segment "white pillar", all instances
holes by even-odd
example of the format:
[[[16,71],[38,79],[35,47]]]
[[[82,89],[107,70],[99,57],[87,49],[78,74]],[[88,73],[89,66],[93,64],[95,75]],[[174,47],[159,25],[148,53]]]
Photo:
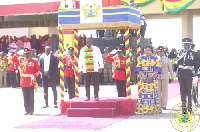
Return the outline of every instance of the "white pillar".
[[[193,11],[191,10],[185,9],[181,11],[182,28],[182,38],[191,38],[193,41]]]

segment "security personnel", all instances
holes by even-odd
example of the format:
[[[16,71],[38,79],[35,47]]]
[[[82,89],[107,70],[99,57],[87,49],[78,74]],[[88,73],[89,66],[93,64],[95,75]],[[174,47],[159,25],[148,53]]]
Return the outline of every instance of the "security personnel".
[[[193,83],[192,90],[192,94],[193,100],[194,102],[196,107],[200,107],[200,104],[198,102],[198,83],[197,81],[194,85]],[[194,48],[195,48],[195,44],[191,44],[191,50],[194,50],[192,51],[197,52]]]
[[[112,76],[116,81],[116,85],[118,93],[118,97],[126,97],[126,74],[125,70],[126,66],[126,59],[124,55],[123,54],[123,48],[119,47],[117,47],[116,50],[111,51],[106,58],[106,60],[107,60],[114,63],[113,66],[114,64],[114,69],[113,76]],[[117,55],[114,56],[112,55],[116,53],[117,51]]]
[[[20,57],[17,53],[12,59],[14,63],[18,65],[21,73],[20,84],[22,86],[22,90],[24,99],[24,105],[26,113],[23,115],[33,115],[34,109],[34,87],[36,84],[36,78],[40,73],[40,68],[38,64],[38,61],[32,59],[31,56],[31,50],[30,50],[27,48],[25,48],[24,51],[24,57]]]
[[[106,57],[109,53],[109,47],[107,47],[104,49],[105,53],[103,55],[104,71],[104,85],[107,85],[109,79],[111,86],[113,81],[112,78],[112,62],[107,61],[106,58]]]
[[[182,105],[182,110],[185,112],[190,111],[188,112],[192,112],[192,110],[191,105],[192,107],[191,96],[192,82],[193,78],[195,81],[197,77],[198,64],[197,53],[190,49],[191,43],[192,40],[189,38],[185,38],[183,39],[182,40],[182,44],[183,42],[184,49],[179,50],[177,56],[177,65],[178,67],[177,71],[177,75],[180,86],[181,97]],[[185,98],[188,97],[188,99]],[[186,107],[187,105],[188,107],[188,108]],[[188,102],[188,106],[187,104]]]
[[[66,64],[64,74],[66,78],[64,83],[67,83],[68,89],[69,99],[71,99],[75,97],[75,82],[74,67],[74,61],[75,63],[74,56],[74,49],[73,47],[69,47],[68,50],[68,56],[67,54],[64,58],[65,66]],[[60,57],[57,58],[60,60]]]

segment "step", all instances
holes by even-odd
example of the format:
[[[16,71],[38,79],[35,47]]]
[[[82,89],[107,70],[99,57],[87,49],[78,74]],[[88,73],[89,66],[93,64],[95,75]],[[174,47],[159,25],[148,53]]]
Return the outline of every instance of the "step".
[[[74,101],[76,102],[71,102],[70,106],[72,107],[70,108],[119,108],[119,101],[90,101],[78,102]]]
[[[67,112],[68,117],[113,117],[119,115],[119,111],[115,108],[69,108],[68,107]]]

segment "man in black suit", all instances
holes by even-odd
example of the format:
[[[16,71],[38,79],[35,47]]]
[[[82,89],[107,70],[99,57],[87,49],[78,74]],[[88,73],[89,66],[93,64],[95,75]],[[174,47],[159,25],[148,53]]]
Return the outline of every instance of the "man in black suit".
[[[46,46],[45,49],[45,53],[42,57],[41,55],[40,62],[40,70],[42,74],[42,79],[44,90],[44,91],[46,95],[44,95],[45,103],[46,105],[42,108],[47,108],[49,106],[48,103],[48,88],[49,82],[53,92],[54,98],[54,108],[55,108],[59,107],[57,105],[57,98],[56,81],[56,71],[58,68],[58,61],[56,56],[55,58],[55,56],[51,54],[51,48],[50,46]]]

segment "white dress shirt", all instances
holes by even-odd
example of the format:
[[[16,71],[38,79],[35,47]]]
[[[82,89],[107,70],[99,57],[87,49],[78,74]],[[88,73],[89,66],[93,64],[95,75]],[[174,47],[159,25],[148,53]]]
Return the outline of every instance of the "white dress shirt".
[[[44,56],[44,71],[47,71],[45,72],[49,71],[50,61],[50,53],[47,57],[46,53]]]
[[[104,68],[103,60],[101,52],[99,48],[95,46],[92,45],[93,51],[93,56],[94,68],[94,72],[98,72],[99,68]],[[81,72],[86,73],[85,55],[84,57],[85,48],[86,48],[88,47],[83,47],[80,51],[79,59],[78,64],[79,72],[83,71]]]

